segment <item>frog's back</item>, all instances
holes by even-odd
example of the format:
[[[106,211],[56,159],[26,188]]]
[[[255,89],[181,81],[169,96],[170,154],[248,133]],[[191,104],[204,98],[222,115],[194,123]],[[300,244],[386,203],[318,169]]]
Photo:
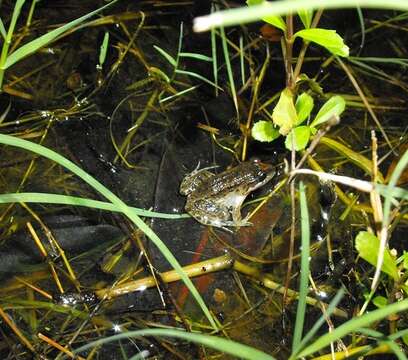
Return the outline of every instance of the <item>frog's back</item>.
[[[213,197],[218,195],[223,196],[221,195],[235,191],[240,188],[245,192],[254,185],[259,183],[265,175],[263,172],[260,172],[258,167],[254,164],[250,162],[246,162],[224,172],[207,179],[198,186],[195,191],[195,197],[200,198]]]

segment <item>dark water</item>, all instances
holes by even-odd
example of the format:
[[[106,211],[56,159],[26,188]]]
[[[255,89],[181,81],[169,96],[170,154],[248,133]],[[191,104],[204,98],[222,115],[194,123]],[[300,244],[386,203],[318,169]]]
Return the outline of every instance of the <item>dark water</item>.
[[[191,27],[192,17],[209,11],[210,2],[170,3],[155,1],[136,2],[121,1],[96,17],[86,26],[64,37],[7,70],[5,84],[15,91],[4,91],[0,98],[3,110],[10,104],[10,110],[0,126],[2,133],[20,136],[44,145],[67,157],[97,179],[129,205],[166,213],[183,213],[185,198],[177,193],[182,178],[199,164],[203,167],[217,165],[216,173],[237,164],[242,143],[242,127],[250,110],[252,86],[242,86],[239,56],[232,57],[232,66],[239,99],[239,118],[234,107],[219,41],[218,45],[219,85],[222,89],[218,95],[213,87],[193,77],[174,73],[174,69],[153,46],[157,46],[176,57],[181,21],[183,25],[182,51],[211,56],[210,34],[193,34]],[[125,217],[110,212],[62,205],[30,204],[26,206],[1,206],[0,271],[0,304],[10,315],[34,347],[37,354],[58,359],[58,352],[35,337],[40,332],[73,349],[91,341],[114,334],[114,324],[127,331],[164,325],[197,328],[206,321],[182,284],[160,284],[160,292],[155,289],[132,293],[111,300],[101,299],[91,304],[74,306],[81,314],[64,312],[48,299],[27,289],[14,275],[55,295],[60,293],[49,268],[55,267],[65,291],[74,292],[108,288],[119,282],[150,275],[152,270],[165,271],[171,268],[158,250]],[[235,258],[269,275],[278,283],[284,283],[287,270],[291,217],[289,190],[283,186],[253,218],[254,227],[231,233],[221,230],[211,231],[190,218],[177,220],[150,219],[146,221],[183,265],[223,255],[227,250]],[[370,285],[373,268],[361,260],[356,262],[353,240],[357,232],[371,224],[367,214],[352,211],[345,215],[346,207],[332,192],[332,187],[305,176],[312,233],[311,273],[322,301],[328,303],[342,285],[348,290],[340,306],[351,317]],[[253,346],[281,359],[289,357],[297,302],[292,301],[283,308],[281,295],[236,272],[228,270],[196,279],[195,284],[231,339]],[[54,163],[23,151],[1,147],[0,185],[2,193],[23,192],[55,193],[104,200],[82,181]],[[405,140],[401,118],[406,110],[406,68],[391,65],[382,69],[393,76],[392,81],[370,76],[364,70],[356,69],[359,80],[369,87],[385,130],[397,149]],[[269,49],[272,58],[259,97],[262,104],[284,87],[284,71],[279,44],[260,39],[259,24],[252,24],[245,28],[227,29],[228,38],[237,45],[242,35],[246,45],[256,41],[248,53],[251,61],[245,61],[245,72],[258,71]],[[144,351],[157,358],[205,358],[200,347],[182,342],[157,339],[138,339],[97,349],[99,359],[118,359]],[[21,42],[27,42],[61,24],[78,17],[102,5],[100,1],[41,2],[37,4],[31,26]],[[341,122],[328,135],[370,158],[370,130],[375,126],[355,97],[349,96],[350,105]],[[312,47],[303,71],[320,84],[325,93],[354,94],[353,86],[337,65],[321,66],[326,53]],[[404,56],[406,34],[383,30],[368,32],[361,56]],[[252,200],[268,193],[284,176],[282,159],[291,159],[281,140],[271,144],[249,143],[247,155],[275,165],[280,173],[272,182],[248,198]],[[359,49],[358,22],[354,12],[326,12],[321,24],[339,30],[355,54]],[[326,170],[350,176],[367,178],[365,174],[337,153],[321,145],[315,152],[315,157]],[[43,242],[49,243],[49,230],[66,255],[78,281],[71,280],[58,250],[48,247],[49,258],[43,259],[27,228],[27,222],[31,223]],[[0,352],[4,358],[33,358],[3,322]],[[182,57],[179,69],[197,73],[213,81],[212,63]],[[405,225],[402,219],[391,238],[391,245],[402,253]],[[100,46],[106,31],[110,38],[105,64],[98,70]],[[308,307],[305,327],[310,328],[321,315],[319,308]],[[295,256],[290,287],[296,290],[298,283],[299,259]],[[7,24],[13,8],[12,2],[0,3]],[[380,157],[389,155],[389,149],[378,131]],[[20,36],[30,5],[25,4],[17,28]],[[392,160],[387,156],[379,168],[385,175]],[[215,137],[203,129],[202,123],[218,130]],[[369,12],[366,26],[370,25],[380,14]],[[193,86],[198,87],[184,95],[165,99]],[[295,254],[299,254],[299,231],[297,225]],[[362,195],[358,201],[368,203],[368,196]],[[21,306],[35,299],[44,302]],[[317,103],[322,104],[324,99],[315,94]],[[244,213],[254,208],[253,204],[243,209]],[[258,112],[255,121],[266,115]],[[333,318],[335,325],[344,320]],[[162,72],[171,80],[167,84]]]

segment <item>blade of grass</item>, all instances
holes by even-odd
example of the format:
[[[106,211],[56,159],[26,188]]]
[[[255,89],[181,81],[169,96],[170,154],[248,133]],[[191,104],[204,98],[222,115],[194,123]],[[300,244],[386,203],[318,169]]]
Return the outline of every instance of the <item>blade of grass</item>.
[[[369,328],[360,328],[362,329],[358,329],[359,333],[366,335],[367,337],[371,337],[377,340],[379,347],[383,344],[387,345],[390,350],[396,355],[399,360],[407,360],[407,358],[403,352],[402,352],[397,344],[387,336],[380,332]]]
[[[170,329],[145,329],[143,330],[131,331],[116,335],[92,342],[75,350],[74,353],[77,354],[92,347],[99,346],[109,342],[136,337],[152,336],[167,337],[173,337],[200,344],[204,346],[209,347],[234,356],[241,359],[254,360],[274,360],[274,357],[252,347],[219,337],[206,335],[195,333],[189,333],[182,330]]]
[[[146,225],[142,219],[137,215],[119,198],[98,181],[75,164],[61,155],[41,145],[5,134],[0,134],[0,143],[24,149],[33,152],[49,159],[59,164],[75,174],[101,194],[112,203],[115,207],[132,221],[158,248],[162,254],[171,265],[178,273],[186,286],[190,291],[213,328],[217,330],[217,326],[211,314],[204,301],[192,282],[185,273],[177,260],[168,248],[150,227]]]
[[[0,194],[0,203],[21,203],[19,202],[30,203],[59,204],[66,205],[81,206],[116,212],[119,211],[112,203],[105,202],[72,196],[46,193],[11,193],[9,194]],[[168,214],[151,211],[133,207],[129,207],[138,216],[168,219],[177,219],[191,217],[186,214]]]
[[[364,170],[368,174],[372,175],[372,161],[359,153],[356,152],[344,145],[334,139],[323,136],[320,140],[320,143],[325,145],[342,155],[357,166]],[[378,173],[378,178],[383,183],[384,179],[381,173]]]
[[[365,29],[364,15],[362,11],[360,6],[357,6],[356,9],[360,25],[361,31],[361,37],[360,48],[359,53],[363,48],[365,44],[365,38],[366,34]]]
[[[0,93],[2,90],[4,75],[6,67],[5,65],[8,58],[8,53],[14,31],[14,29],[20,14],[22,6],[24,5],[25,0],[17,0],[14,6],[13,12],[10,24],[7,33],[6,37],[5,37],[0,58]]]
[[[3,38],[3,41],[5,41],[7,36],[6,30],[5,29],[4,24],[1,18],[0,19],[0,33]]]
[[[213,74],[214,82],[218,87],[218,66],[217,51],[216,36],[216,32],[213,28],[210,33],[211,43],[211,50],[213,61]],[[214,4],[212,4],[211,8],[211,12],[214,12],[215,10]],[[216,86],[215,91],[215,95],[217,98],[218,94],[218,89]]]
[[[284,15],[290,13],[296,13],[300,8],[304,10],[317,10],[323,8],[327,9],[342,8],[348,8],[358,6],[362,8],[372,8],[398,10],[408,11],[408,2],[405,0],[390,0],[386,1],[380,0],[288,0],[284,1],[264,2],[262,4],[249,7],[244,7],[228,10],[218,11],[208,15],[195,18],[193,27],[194,31],[206,31],[212,28],[216,27],[237,25],[260,20],[265,17],[279,15]]]
[[[343,297],[346,289],[342,287],[336,294],[332,301],[330,303],[326,310],[325,315],[322,315],[300,342],[297,347],[292,347],[292,354],[290,360],[296,359],[299,351],[304,348],[307,343],[312,339],[320,328],[326,321],[326,317],[330,317]]]
[[[6,69],[8,68],[25,57],[31,54],[55,40],[59,36],[68,30],[72,29],[72,28],[105,9],[111,6],[120,0],[114,0],[109,3],[89,13],[66,24],[39,37],[22,46],[8,56],[2,69]]]
[[[168,97],[163,98],[159,100],[159,103],[163,103],[170,100],[183,95],[192,91],[199,87],[199,85],[196,85],[191,87],[176,93],[176,94],[168,96]]]
[[[245,66],[244,49],[243,40],[243,36],[240,36],[239,40],[240,58],[241,77],[241,82],[242,86],[245,86]]]
[[[221,88],[211,81],[201,75],[194,72],[183,70],[177,69],[176,68],[175,73],[179,74],[183,74],[192,77],[197,78],[215,87],[219,87],[217,88],[221,90]]]
[[[408,299],[406,299],[401,301],[373,311],[362,316],[354,318],[348,321],[329,333],[324,334],[313,343],[300,352],[297,356],[298,359],[312,354],[324,348],[333,342],[347,335],[350,335],[355,332],[360,328],[365,327],[388,316],[408,309]]]
[[[379,255],[377,261],[376,271],[373,278],[372,282],[371,289],[374,290],[378,284],[384,259],[384,253],[387,246],[388,234],[388,227],[390,223],[390,219],[391,205],[393,197],[392,195],[393,189],[396,185],[399,178],[408,164],[408,149],[398,162],[390,178],[388,186],[388,190],[384,197],[383,214],[383,221],[380,233],[380,242]]]
[[[212,62],[213,60],[212,58],[204,55],[203,54],[186,52],[181,52],[180,54],[179,52],[179,57],[190,58],[191,58],[199,60],[208,62]]]
[[[230,60],[229,56],[227,40],[226,39],[226,35],[223,27],[221,27],[220,30],[220,35],[222,43],[222,46],[227,72],[228,77],[232,96],[237,115],[237,118],[239,118],[238,103],[236,91],[232,69]]]
[[[300,276],[299,295],[293,339],[292,348],[297,348],[301,341],[304,323],[306,308],[306,299],[308,291],[309,280],[309,268],[310,246],[310,238],[309,217],[304,183],[300,181],[299,186],[300,201],[301,221],[301,269]]]
[[[169,54],[164,50],[158,46],[157,45],[153,45],[153,48],[161,54],[175,69],[177,65],[177,62],[175,58]]]
[[[355,57],[351,56],[347,58],[349,61],[353,61],[365,63],[365,62],[370,63],[391,64],[399,65],[404,67],[408,67],[408,59],[404,58],[392,58],[372,57]]]

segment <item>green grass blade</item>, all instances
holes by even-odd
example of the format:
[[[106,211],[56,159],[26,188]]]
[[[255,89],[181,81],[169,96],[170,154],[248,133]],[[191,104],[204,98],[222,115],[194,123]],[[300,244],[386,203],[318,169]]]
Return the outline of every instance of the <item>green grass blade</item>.
[[[387,340],[385,341],[379,341],[379,345],[384,344],[388,345],[388,346],[395,355],[399,360],[407,360],[407,358],[404,352],[402,350],[401,352],[400,346],[396,343],[392,341]]]
[[[363,49],[363,48],[365,44],[365,39],[366,35],[365,24],[364,15],[362,11],[360,6],[358,6],[356,7],[357,15],[359,20],[361,32],[361,39],[360,46],[360,50]]]
[[[245,71],[245,64],[244,49],[243,40],[243,36],[240,36],[239,40],[240,58],[241,77],[241,80],[242,86],[245,86],[245,76],[246,78]]]
[[[220,337],[186,332],[181,329],[180,330],[172,329],[146,329],[142,330],[131,331],[109,337],[92,342],[73,351],[77,354],[84,350],[110,342],[135,337],[153,336],[166,337],[173,337],[202,345],[231,355],[241,359],[252,360],[274,360],[274,357],[252,347],[230,340],[225,339]]]
[[[306,299],[308,291],[309,279],[310,237],[309,217],[304,183],[300,181],[299,188],[300,199],[301,219],[301,269],[300,278],[299,295],[293,339],[292,348],[296,348],[300,345],[303,330],[306,308]]]
[[[201,61],[212,62],[213,60],[212,58],[202,54],[196,53],[185,52],[181,52],[180,54],[179,52],[179,57],[190,58],[196,59]]]
[[[168,96],[168,97],[163,98],[159,100],[159,103],[163,103],[170,100],[183,95],[192,91],[199,87],[199,85],[195,85],[195,86],[190,87],[186,89],[176,93],[176,94]]]
[[[223,27],[221,27],[220,31],[220,35],[222,42],[222,46],[227,72],[228,77],[232,96],[237,115],[239,114],[238,109],[238,103],[235,84],[234,81],[230,59],[228,50],[228,46],[225,32]]]
[[[3,38],[3,41],[5,41],[7,36],[6,30],[5,29],[4,24],[1,18],[0,19],[0,33]]]
[[[12,35],[13,35],[16,24],[21,12],[21,10],[25,2],[25,0],[17,0],[14,6],[14,8],[11,21],[8,30],[7,36],[7,41],[11,41]]]
[[[217,326],[203,299],[189,278],[185,273],[177,260],[168,248],[149,226],[147,226],[141,218],[133,212],[131,208],[127,206],[124,202],[98,181],[75,164],[61,155],[41,145],[25,140],[4,134],[0,134],[0,143],[21,148],[36,153],[53,161],[59,164],[75,174],[101,194],[107,199],[120,211],[130,219],[159,249],[162,254],[171,265],[177,272],[186,286],[190,291],[213,328],[217,330]]]
[[[199,79],[215,87],[218,87],[221,91],[221,88],[211,81],[201,75],[194,72],[183,70],[177,69],[174,73],[186,75],[192,77]]]
[[[213,64],[213,74],[214,82],[217,86],[215,89],[215,95],[217,98],[218,94],[218,68],[217,51],[216,36],[216,32],[213,28],[210,33],[211,43],[211,50],[213,61],[212,66]],[[213,4],[211,10],[213,13],[214,9],[214,5]]]
[[[329,333],[327,333],[319,338],[313,343],[300,352],[297,357],[300,358],[310,355],[326,347],[332,342],[339,340],[339,339],[356,331],[360,328],[365,327],[388,316],[408,309],[408,299],[406,299],[401,301],[373,311],[348,321]]]
[[[309,331],[303,338],[297,347],[292,347],[292,354],[290,359],[296,359],[296,356],[299,351],[304,348],[307,343],[312,339],[320,328],[326,321],[326,317],[330,317],[333,312],[343,297],[346,289],[342,287],[336,294],[332,301],[330,303],[326,310],[326,313],[322,315]]]
[[[28,43],[22,46],[8,56],[6,61],[4,65],[4,69],[8,68],[25,57],[35,52],[40,48],[45,46],[53,41],[65,32],[71,29],[82,22],[114,4],[120,0],[114,0],[109,3],[87,14],[64,25],[43,35]]]
[[[56,194],[44,193],[12,193],[8,194],[0,194],[0,203],[18,203],[22,202],[27,203],[39,203],[81,206],[103,210],[118,212],[120,210],[111,203],[105,202],[84,198]],[[139,216],[156,218],[171,219],[178,219],[190,217],[188,214],[169,214],[156,212],[138,208],[130,207],[135,214]]]
[[[376,266],[376,270],[372,281],[371,290],[372,288],[371,294],[378,284],[381,271],[384,261],[386,251],[387,247],[387,242],[388,238],[387,233],[390,222],[391,205],[393,198],[392,194],[392,190],[396,185],[399,178],[408,164],[408,149],[400,159],[397,164],[390,178],[388,185],[388,190],[385,195],[384,199],[383,210],[383,214],[382,227],[380,233],[380,242],[379,253]]]
[[[386,1],[382,0],[288,0],[284,1],[264,2],[262,4],[249,7],[244,7],[228,10],[218,11],[208,15],[195,18],[193,27],[195,31],[206,31],[215,27],[223,27],[242,24],[250,22],[258,21],[265,17],[279,15],[284,15],[290,13],[296,13],[298,9],[309,10],[317,10],[323,8],[327,9],[342,8],[347,8],[359,6],[362,8],[372,8],[398,10],[404,11],[408,10],[408,1],[404,0],[390,0]]]
[[[392,58],[372,57],[348,57],[348,59],[346,60],[360,62],[366,63],[365,62],[369,63],[390,64],[394,64],[399,65],[404,67],[408,67],[408,59],[404,58]]]
[[[202,16],[195,18],[193,27],[195,31],[206,31],[215,27],[237,25],[260,20],[265,17],[277,15],[284,15],[290,13],[296,13],[298,9],[309,10],[347,8],[359,6],[362,8],[373,8],[380,9],[401,10],[405,11],[408,10],[408,1],[404,0],[390,0],[386,1],[382,0],[285,0],[270,2],[266,1],[261,4],[248,7],[241,7],[236,9],[219,11],[206,16]]]
[[[383,212],[384,222],[389,223],[389,217],[391,209],[391,204],[393,196],[393,190],[397,183],[404,170],[408,164],[408,149],[400,159],[397,164],[390,178],[387,188],[388,188],[384,198]]]
[[[407,360],[407,358],[404,353],[400,350],[399,346],[392,340],[388,337],[387,337],[382,333],[378,331],[372,329],[366,328],[359,328],[358,332],[367,336],[367,337],[371,337],[377,340],[378,345],[380,346],[383,344],[387,345],[392,352],[394,352],[394,353],[399,360]]]
[[[164,50],[158,46],[154,45],[153,44],[154,49],[160,53],[175,69],[177,67],[177,63],[176,59]]]

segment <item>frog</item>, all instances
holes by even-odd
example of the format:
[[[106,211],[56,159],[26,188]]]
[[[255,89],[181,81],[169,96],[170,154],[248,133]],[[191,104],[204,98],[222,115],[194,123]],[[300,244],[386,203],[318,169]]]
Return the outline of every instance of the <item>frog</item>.
[[[248,226],[253,225],[248,220],[248,216],[243,219],[241,215],[241,207],[246,198],[249,194],[267,183],[274,177],[275,173],[274,166],[263,163],[258,159],[251,160],[242,162],[236,166],[218,174],[215,174],[209,170],[215,167],[208,167],[199,169],[199,164],[193,172],[184,177],[181,183],[179,193],[187,197],[185,207],[186,212],[203,225],[208,225],[222,228]]]

